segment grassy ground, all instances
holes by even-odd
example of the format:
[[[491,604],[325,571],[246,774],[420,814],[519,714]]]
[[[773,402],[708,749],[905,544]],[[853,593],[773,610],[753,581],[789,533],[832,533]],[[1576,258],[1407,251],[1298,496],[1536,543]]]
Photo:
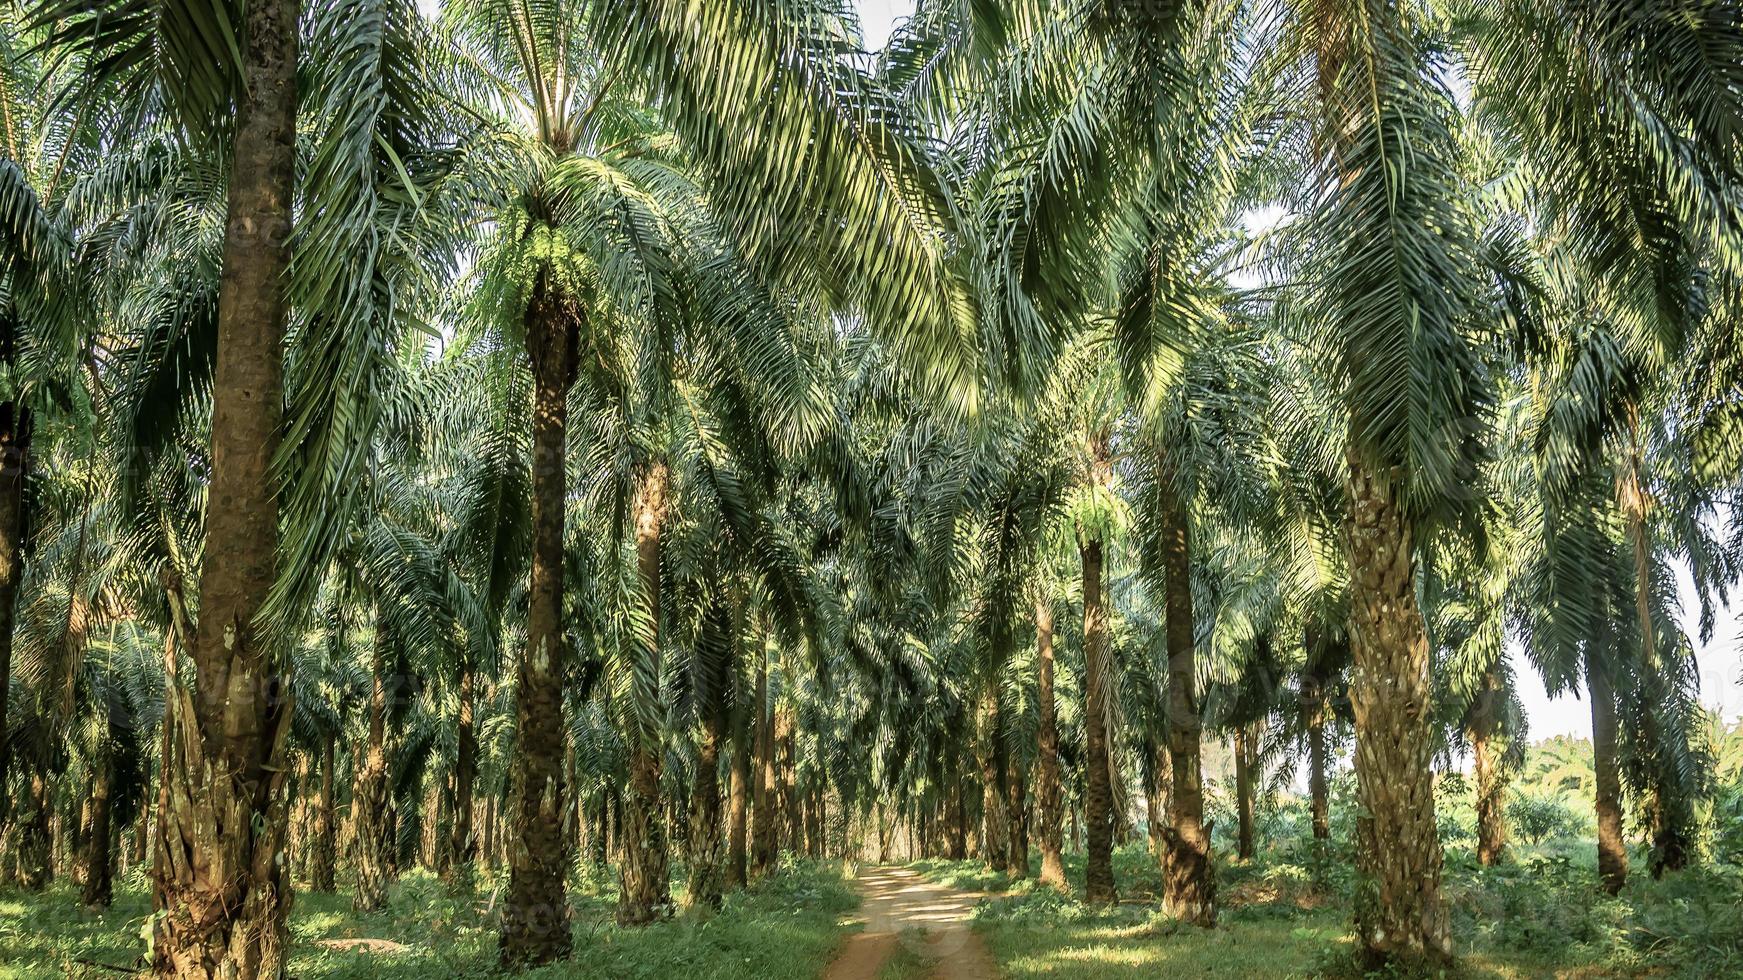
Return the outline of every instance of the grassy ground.
[[[575,957],[566,963],[520,975],[529,978],[737,978],[761,980],[812,980],[822,972],[847,930],[858,901],[838,864],[799,864],[753,892],[731,896],[721,914],[704,918],[687,915],[640,930],[620,930],[609,921],[617,887],[605,875],[575,883]],[[488,883],[466,897],[452,895],[425,872],[412,872],[393,888],[387,912],[364,916],[351,912],[349,895],[298,894],[292,915],[292,974],[300,978],[398,978],[475,977],[495,974],[496,936]],[[114,977],[112,968],[132,966],[144,950],[142,930],[150,913],[149,897],[138,882],[118,890],[115,906],[103,915],[83,912],[72,889],[57,886],[42,894],[0,893],[0,978]],[[323,940],[383,939],[398,946],[356,950],[334,949]]]
[[[1214,978],[1350,977],[1348,856],[1271,851],[1246,864],[1219,854],[1220,927],[1212,932],[1183,927],[1155,911],[1159,877],[1145,848],[1133,844],[1115,853],[1123,904],[1103,911],[987,870],[977,862],[924,862],[916,866],[934,880],[990,895],[976,912],[976,926],[1009,977],[1059,980],[1172,976]],[[1449,848],[1445,889],[1460,955],[1458,977],[1506,980],[1555,977],[1573,980],[1641,976],[1712,979],[1743,976],[1743,871],[1733,866],[1691,871],[1656,883],[1639,873],[1621,897],[1612,900],[1597,891],[1587,842],[1569,841],[1516,850],[1515,861],[1499,869],[1480,869],[1463,848]],[[620,930],[609,922],[616,886],[606,875],[574,883],[576,957],[563,964],[525,975],[536,978],[741,978],[745,980],[806,980],[819,976],[848,931],[858,901],[838,864],[799,864],[755,892],[732,896],[724,912],[707,918],[686,916],[642,930]],[[456,897],[425,873],[413,872],[394,887],[388,912],[365,917],[351,912],[348,895],[299,894],[292,918],[292,973],[299,978],[393,978],[474,977],[494,974],[495,934],[489,881],[470,894]],[[0,978],[111,977],[141,956],[150,900],[137,881],[119,889],[113,910],[87,914],[64,884],[42,894],[0,893]],[[903,946],[884,969],[880,980],[910,980],[925,975],[925,964]],[[345,951],[326,943],[354,939],[387,940],[392,947]],[[1081,856],[1066,856],[1072,881],[1082,880]]]
[[[1350,880],[1346,855],[1319,859],[1278,852],[1244,864],[1219,854],[1220,925],[1212,932],[1181,926],[1155,910],[1160,878],[1146,848],[1133,844],[1115,853],[1123,903],[1112,910],[1093,909],[1035,886],[1032,880],[1013,882],[975,862],[923,862],[919,867],[931,878],[957,887],[991,893],[976,913],[976,926],[1009,977],[1057,980],[1154,977],[1269,978],[1360,976],[1353,966],[1348,932]],[[1452,912],[1460,962],[1451,976],[1492,980],[1653,976],[1699,978],[1743,976],[1743,872],[1736,868],[1694,871],[1657,883],[1639,875],[1619,899],[1599,894],[1585,844],[1571,843],[1519,851],[1514,862],[1499,869],[1480,869],[1466,850],[1449,849],[1445,891]],[[1082,857],[1067,855],[1067,870],[1074,883],[1082,880]]]

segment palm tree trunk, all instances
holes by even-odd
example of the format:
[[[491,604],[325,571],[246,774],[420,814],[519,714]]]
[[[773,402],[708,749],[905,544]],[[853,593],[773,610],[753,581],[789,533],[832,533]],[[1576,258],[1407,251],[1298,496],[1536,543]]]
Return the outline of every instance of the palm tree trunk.
[[[753,737],[747,726],[741,723],[732,751],[727,862],[724,874],[726,888],[741,889],[747,884],[747,835],[752,773],[751,758]]]
[[[399,830],[402,819],[397,802],[389,791],[387,798],[383,831],[386,843],[382,850],[386,872],[386,880],[390,883],[398,878],[402,865],[398,844],[400,839]]]
[[[1159,868],[1165,868],[1167,846],[1164,832],[1166,824],[1166,810],[1165,795],[1162,790],[1162,781],[1167,777],[1161,763],[1165,751],[1152,733],[1146,733],[1144,744],[1144,755],[1142,775],[1146,806],[1146,815],[1150,848]]]
[[[946,855],[949,859],[958,861],[965,860],[968,854],[968,820],[964,789],[964,775],[959,766],[953,764],[949,782],[949,800],[947,804],[950,816],[949,837],[946,843]]]
[[[688,813],[688,793],[682,792],[669,796],[665,801],[663,807],[668,846],[668,867],[675,847],[677,860],[684,862],[689,860],[688,849]],[[675,840],[671,835],[671,828],[678,828]]]
[[[282,366],[295,156],[299,5],[297,0],[256,0],[245,6],[241,77],[236,104],[218,312],[206,533],[200,584],[200,620],[191,642],[197,692],[191,698],[172,674],[166,710],[171,746],[163,765],[168,804],[158,816],[154,866],[156,916],[151,946],[154,972],[194,980],[283,976],[291,893],[288,866],[281,853],[286,831],[285,748],[292,717],[291,687],[255,636],[255,623],[276,577],[278,506],[272,468],[282,416]]]
[[[386,906],[386,892],[391,876],[389,855],[394,843],[388,818],[388,764],[385,736],[389,639],[378,607],[378,621],[372,663],[372,681],[366,740],[356,758],[353,791],[353,859],[356,875],[353,910],[366,913],[377,911]]]
[[[1113,810],[1110,749],[1107,743],[1107,720],[1112,694],[1111,662],[1107,616],[1104,606],[1102,541],[1091,538],[1080,543],[1084,605],[1084,644],[1087,694],[1084,719],[1086,754],[1085,820],[1087,827],[1085,902],[1093,904],[1113,904],[1117,899],[1111,862]]]
[[[66,848],[65,855],[69,860],[71,882],[82,889],[86,879],[87,868],[84,861],[87,840],[93,818],[91,797],[87,796],[77,803],[78,819],[70,822],[72,832],[69,840],[57,840],[57,843]],[[63,804],[69,812],[74,804],[69,797]],[[61,853],[57,851],[57,865]]]
[[[26,887],[45,888],[52,883],[57,875],[66,873],[61,859],[67,836],[64,825],[65,818],[54,798],[53,787],[47,778],[39,772],[33,779],[30,787],[32,802],[31,832],[34,843],[29,849],[40,859],[32,871],[34,877],[26,882]]]
[[[827,825],[827,798],[823,779],[819,778],[812,786],[810,816],[807,832],[807,854],[813,858],[823,858],[826,846],[825,839]]]
[[[985,845],[982,857],[991,869],[1001,869],[1007,865],[1010,840],[1007,823],[1008,816],[1002,790],[1002,744],[1000,706],[995,682],[989,681],[982,691],[980,710],[981,724],[978,744],[981,773],[982,805]]]
[[[473,823],[474,786],[476,779],[477,753],[475,668],[468,655],[461,665],[458,687],[458,710],[456,726],[456,758],[453,776],[453,821],[450,829],[448,863],[445,876],[451,885],[467,881],[472,873],[471,865],[477,852]]]
[[[789,705],[783,704],[775,708],[774,717],[775,768],[776,778],[775,810],[778,810],[776,839],[778,848],[782,842],[790,853],[798,850],[797,834],[799,818],[795,793],[795,759],[793,710]]]
[[[419,819],[418,862],[423,868],[439,875],[446,850],[446,838],[442,831],[446,821],[444,788],[441,781],[432,774],[424,781],[424,794]]]
[[[1315,840],[1329,840],[1329,792],[1327,778],[1327,746],[1324,728],[1325,708],[1324,686],[1321,678],[1309,670],[1304,672],[1301,678],[1300,706],[1302,725],[1306,737],[1308,753],[1308,775],[1312,832]],[[1320,640],[1318,630],[1310,630],[1307,639],[1310,658]]]
[[[526,312],[526,342],[534,379],[532,431],[532,540],[526,644],[517,666],[517,747],[511,763],[509,815],[513,828],[513,846],[509,849],[510,881],[501,924],[499,955],[502,965],[512,968],[542,964],[568,956],[572,942],[565,886],[568,861],[560,823],[565,807],[563,692],[567,658],[563,633],[563,553],[567,431],[566,395],[573,378],[578,322],[541,274]]]
[[[1157,791],[1161,816],[1158,849],[1156,855],[1159,867],[1165,870],[1168,850],[1167,833],[1171,828],[1172,798],[1173,787],[1172,758],[1165,738],[1155,746],[1153,758],[1157,777]]]
[[[307,753],[299,753],[296,757],[296,766],[288,786],[288,795],[290,802],[289,829],[286,855],[293,868],[293,879],[299,877],[306,881],[308,877],[312,814],[313,808],[310,796],[313,792],[312,771],[313,761]]]
[[[1587,652],[1585,664],[1586,678],[1591,702],[1594,754],[1598,859],[1599,878],[1605,890],[1614,896],[1626,883],[1628,872],[1628,857],[1624,838],[1618,742],[1617,705],[1615,695],[1604,669],[1593,653]]]
[[[1628,467],[1617,485],[1620,506],[1626,516],[1633,565],[1635,609],[1641,640],[1641,666],[1653,678],[1660,672],[1660,655],[1653,609],[1653,555],[1648,520],[1651,499],[1645,481],[1638,406],[1630,403],[1625,411],[1628,440]],[[1689,820],[1676,818],[1688,809],[1679,780],[1665,777],[1663,762],[1648,766],[1646,788],[1653,845],[1649,869],[1655,880],[1668,871],[1685,869],[1695,848]],[[1640,714],[1643,722],[1640,740],[1657,752],[1663,736],[1655,705]]]
[[[1037,697],[1038,724],[1037,743],[1037,814],[1039,822],[1038,837],[1041,853],[1040,882],[1061,891],[1067,889],[1061,850],[1062,818],[1062,792],[1059,763],[1059,741],[1054,690],[1053,610],[1050,599],[1038,599],[1035,604],[1038,672]]]
[[[322,734],[319,796],[315,809],[310,849],[310,879],[312,891],[326,893],[335,892],[336,836],[336,821],[334,809],[335,771],[335,733],[328,731]]]
[[[1006,822],[1009,833],[1006,867],[1007,874],[1013,878],[1027,878],[1029,871],[1029,847],[1027,781],[1020,760],[1007,751],[1006,767],[1007,815]]]
[[[1171,777],[1169,825],[1165,832],[1164,907],[1175,917],[1207,928],[1216,921],[1215,886],[1209,833],[1204,824],[1201,761],[1201,719],[1196,694],[1195,622],[1192,603],[1190,526],[1184,503],[1176,490],[1172,470],[1164,458],[1160,512],[1164,579],[1165,639],[1168,657],[1167,686],[1168,745]]]
[[[92,765],[92,782],[88,799],[90,822],[84,841],[82,903],[89,909],[106,909],[111,905],[113,894],[113,862],[111,821],[112,753],[107,731],[98,735],[98,746]]]
[[[1476,812],[1478,827],[1478,861],[1485,866],[1495,866],[1504,860],[1507,834],[1502,802],[1504,784],[1495,748],[1487,735],[1473,732],[1473,746],[1476,783]]]
[[[1357,869],[1364,883],[1358,890],[1355,917],[1365,962],[1450,959],[1450,922],[1439,891],[1443,856],[1438,838],[1433,795],[1431,711],[1428,644],[1415,592],[1411,526],[1393,498],[1390,485],[1354,454],[1349,459],[1349,511],[1345,531],[1350,573],[1351,700],[1355,718],[1357,793],[1362,812],[1357,821]]]
[[[572,833],[577,861],[590,863],[594,845],[594,824],[589,813],[588,798],[582,794],[581,787],[583,780],[578,765],[572,765],[570,769],[570,784],[573,794],[572,810],[574,823]]]
[[[645,465],[637,476],[632,509],[638,569],[651,636],[644,675],[631,681],[638,705],[632,716],[629,767],[630,798],[625,809],[624,840],[616,921],[623,926],[646,925],[670,913],[667,843],[660,790],[663,755],[657,723],[648,720],[659,704],[660,642],[660,534],[667,511],[668,471],[665,462],[656,460]]]
[[[809,858],[816,856],[817,836],[817,800],[816,783],[806,782],[805,788],[798,793],[800,808],[804,813],[804,833],[805,845],[804,854]]]
[[[32,772],[25,785],[26,792],[11,814],[14,843],[12,856],[16,863],[12,873],[16,884],[25,891],[39,891],[49,884],[53,874],[49,819],[48,785],[41,772]]]
[[[0,819],[12,810],[7,796],[11,753],[5,692],[9,689],[14,618],[18,585],[21,577],[26,504],[24,491],[27,483],[32,429],[31,412],[15,402],[0,403]],[[0,335],[0,363],[10,366],[16,361],[16,341],[9,318],[4,335]]]
[[[134,823],[134,832],[127,867],[129,871],[144,863],[148,849],[151,807],[145,802],[151,798],[149,779],[141,792],[139,807]]]
[[[690,817],[690,841],[688,858],[690,874],[688,891],[692,905],[718,908],[722,905],[723,887],[721,863],[723,839],[721,796],[718,774],[721,749],[726,737],[728,714],[728,687],[732,673],[732,664],[727,657],[714,657],[711,666],[698,680],[704,689],[697,693],[702,705],[702,729],[698,744]]]
[[[1245,861],[1254,858],[1254,798],[1253,781],[1256,753],[1253,733],[1244,725],[1236,729],[1234,740],[1238,832],[1237,837],[1237,856]]]
[[[590,864],[595,868],[604,868],[610,861],[610,811],[607,793],[602,789],[595,793],[595,802],[592,808],[593,831],[590,836],[590,849],[588,853]]]
[[[1498,725],[1497,714],[1500,707],[1499,677],[1495,666],[1491,665],[1485,672],[1482,689],[1472,710],[1469,735],[1473,750],[1476,785],[1476,809],[1478,836],[1478,859],[1485,866],[1496,866],[1504,859],[1507,834],[1503,804],[1506,779],[1500,763],[1500,747],[1497,743]]]
[[[482,803],[482,822],[483,832],[479,860],[484,863],[487,870],[494,869],[497,852],[497,800],[493,794]]]
[[[775,870],[776,822],[773,815],[775,781],[772,720],[768,708],[768,654],[766,640],[759,638],[759,658],[755,682],[755,715],[752,722],[755,737],[756,777],[752,787],[753,820],[750,876],[756,880],[763,879]]]

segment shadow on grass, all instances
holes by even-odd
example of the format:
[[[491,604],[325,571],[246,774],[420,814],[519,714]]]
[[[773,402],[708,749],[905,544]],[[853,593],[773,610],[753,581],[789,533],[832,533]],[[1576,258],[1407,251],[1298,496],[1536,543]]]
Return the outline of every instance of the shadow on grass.
[[[687,914],[641,929],[623,930],[610,923],[616,885],[597,879],[579,883],[573,896],[575,952],[569,961],[518,975],[533,978],[725,978],[729,980],[810,980],[818,975],[849,928],[844,922],[858,902],[837,866],[799,864],[754,891],[730,896],[721,913],[705,916]],[[483,883],[476,892],[454,896],[426,873],[412,872],[393,887],[386,912],[361,916],[351,911],[349,895],[298,894],[291,916],[291,975],[307,980],[347,978],[402,978],[498,976],[495,917],[489,909],[491,885]],[[0,893],[0,976],[11,978],[112,977],[137,965],[145,949],[143,931],[151,912],[148,894],[139,882],[118,889],[115,906],[102,914],[84,912],[71,888],[56,886],[41,894]],[[346,949],[347,940],[386,940]]]
[[[929,878],[989,893],[974,913],[975,925],[1009,977],[1059,980],[1169,976],[1286,978],[1301,977],[1360,978],[1349,933],[1352,881],[1347,856],[1304,848],[1240,863],[1218,855],[1219,928],[1209,932],[1179,925],[1156,909],[1161,875],[1146,848],[1133,845],[1116,851],[1114,864],[1123,904],[1110,909],[1085,906],[1072,894],[1062,895],[971,862],[927,861],[913,865]],[[1674,977],[1698,980],[1743,974],[1743,869],[1718,863],[1655,881],[1638,874],[1618,899],[1599,892],[1586,845],[1570,851],[1566,847],[1518,848],[1513,861],[1498,868],[1480,868],[1466,848],[1448,847],[1443,893],[1454,922],[1457,963],[1441,977],[1494,980]],[[1068,881],[1081,888],[1082,856],[1066,855]]]

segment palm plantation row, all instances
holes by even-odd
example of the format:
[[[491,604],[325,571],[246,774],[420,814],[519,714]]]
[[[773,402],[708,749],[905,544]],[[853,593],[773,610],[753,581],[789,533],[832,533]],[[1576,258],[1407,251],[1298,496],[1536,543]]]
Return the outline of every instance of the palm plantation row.
[[[1712,763],[1676,581],[1688,570],[1706,634],[1743,566],[1743,370],[1735,328],[1743,252],[1743,8],[1730,0],[1593,5],[1552,0],[941,0],[925,2],[880,56],[861,53],[853,12],[839,0],[457,0],[427,12],[404,0],[43,0],[4,7],[0,181],[0,668],[10,685],[0,718],[0,868],[25,887],[44,884],[55,847],[76,847],[86,903],[106,904],[117,850],[151,866],[153,969],[189,977],[283,975],[294,870],[319,892],[342,872],[365,910],[414,854],[464,889],[480,859],[508,865],[499,942],[504,965],[539,965],[574,952],[564,889],[578,859],[610,851],[626,928],[671,915],[674,856],[699,909],[776,868],[780,851],[837,855],[905,828],[921,850],[1028,872],[1097,904],[1116,900],[1112,840],[1141,821],[1155,842],[1169,915],[1212,928],[1219,908],[1201,765],[1206,733],[1234,738],[1245,852],[1255,783],[1289,757],[1310,791],[1315,838],[1329,837],[1327,778],[1348,746],[1358,782],[1356,944],[1365,962],[1435,963],[1453,955],[1435,814],[1435,773],[1473,759],[1483,862],[1505,860],[1504,787],[1526,735],[1508,645],[1521,647],[1552,691],[1579,691],[1593,713],[1600,883],[1622,889],[1636,830],[1655,876],[1702,861]],[[1085,878],[1066,881],[1061,841],[1081,827]]]

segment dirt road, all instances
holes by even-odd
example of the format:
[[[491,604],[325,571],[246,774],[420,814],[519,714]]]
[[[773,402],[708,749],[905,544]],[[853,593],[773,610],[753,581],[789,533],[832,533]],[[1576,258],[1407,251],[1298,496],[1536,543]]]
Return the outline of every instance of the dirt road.
[[[866,924],[864,931],[851,937],[825,974],[825,980],[875,980],[886,961],[904,944],[914,951],[935,980],[996,980],[999,974],[994,961],[969,924],[968,916],[980,896],[928,882],[916,873],[900,867],[863,867],[855,883],[863,898],[860,914]]]

